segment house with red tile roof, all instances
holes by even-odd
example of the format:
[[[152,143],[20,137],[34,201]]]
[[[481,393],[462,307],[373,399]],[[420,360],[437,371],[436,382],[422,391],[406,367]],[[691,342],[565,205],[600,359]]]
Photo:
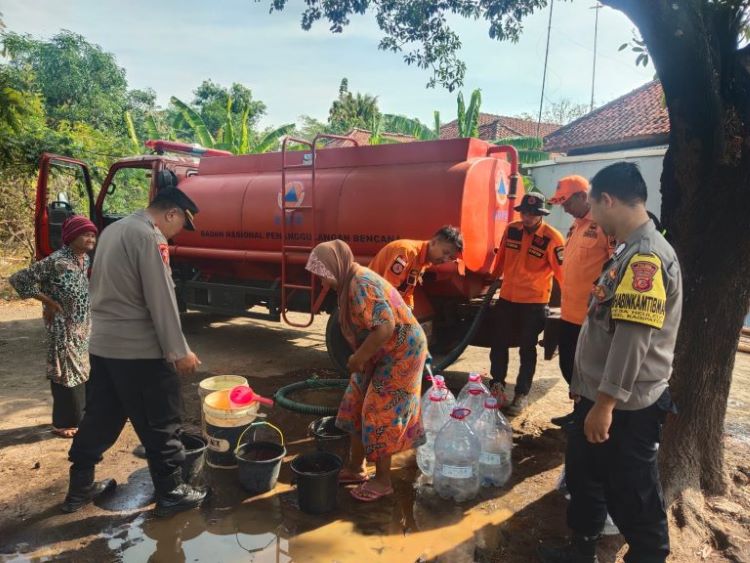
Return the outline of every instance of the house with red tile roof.
[[[561,128],[559,124],[543,123],[539,124],[539,132],[537,136],[537,121],[485,113],[480,113],[478,126],[479,138],[488,141],[511,137],[544,137]],[[458,137],[458,121],[454,120],[442,126],[440,132],[440,139],[452,139]]]
[[[355,140],[361,146],[369,145],[372,136],[372,132],[368,130],[359,128],[354,128],[343,136],[349,137]],[[417,141],[416,137],[397,133],[383,132],[380,136],[390,141],[396,143],[407,143]],[[352,146],[350,142],[336,139],[326,143],[326,148],[335,148]]]
[[[610,102],[545,136],[544,141],[544,150],[548,152],[564,153],[569,156],[596,153],[618,151],[627,149],[659,146],[667,143],[669,132],[669,119],[660,82],[654,80]]]

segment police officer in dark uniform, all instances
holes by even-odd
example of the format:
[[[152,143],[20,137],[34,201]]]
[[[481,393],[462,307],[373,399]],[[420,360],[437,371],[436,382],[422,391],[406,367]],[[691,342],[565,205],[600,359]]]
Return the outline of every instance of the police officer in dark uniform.
[[[573,532],[572,543],[562,548],[540,547],[540,559],[546,563],[596,563],[596,544],[604,525],[607,510],[630,547],[624,561],[630,563],[663,563],[669,553],[669,538],[665,508],[658,473],[657,456],[661,427],[668,412],[675,412],[668,386],[682,306],[682,288],[680,267],[674,250],[658,231],[646,211],[647,188],[636,164],[621,162],[602,169],[591,181],[592,214],[595,221],[620,243],[597,281],[578,341],[571,392],[576,398],[573,421],[568,427],[568,443],[566,455],[566,483],[571,496],[567,522]]]
[[[129,418],[145,450],[156,496],[156,514],[161,516],[200,506],[207,492],[183,483],[180,470],[186,456],[181,440],[181,400],[179,375],[191,374],[200,363],[183,336],[170,268],[168,240],[184,229],[194,230],[193,217],[199,210],[194,202],[177,187],[161,188],[147,209],[135,213],[107,227],[102,234],[93,265],[90,286],[92,315],[92,329],[89,349],[91,357],[90,394],[84,416],[68,454],[71,462],[69,490],[62,508],[66,512],[73,512],[117,486],[113,479],[94,482],[94,467],[119,436]]]

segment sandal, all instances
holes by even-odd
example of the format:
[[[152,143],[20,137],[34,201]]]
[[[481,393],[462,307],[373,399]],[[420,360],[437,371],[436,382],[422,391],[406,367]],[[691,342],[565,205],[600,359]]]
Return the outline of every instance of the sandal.
[[[370,479],[370,475],[366,473],[354,473],[344,469],[339,474],[338,483],[342,485],[356,484],[360,484],[365,482]]]
[[[67,439],[72,439],[77,432],[78,428],[59,428],[53,427],[52,432],[59,437]]]
[[[351,490],[350,494],[356,499],[362,502],[373,502],[394,493],[394,489],[390,486],[387,490],[380,492],[368,487],[368,483],[366,482]]]

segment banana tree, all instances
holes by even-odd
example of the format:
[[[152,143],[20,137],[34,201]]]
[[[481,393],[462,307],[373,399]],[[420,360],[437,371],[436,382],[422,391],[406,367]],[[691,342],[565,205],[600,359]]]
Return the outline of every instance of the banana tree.
[[[224,125],[216,132],[216,139],[211,133],[200,115],[193,108],[173,96],[170,101],[178,109],[178,113],[183,123],[187,125],[196,140],[204,147],[227,150],[235,154],[260,153],[270,151],[276,148],[280,139],[294,130],[294,124],[288,124],[260,133],[252,132],[248,126],[250,107],[243,110],[239,133],[235,129],[232,108],[233,101],[231,97],[227,99],[226,117]]]
[[[519,162],[522,168],[525,166],[549,159],[549,153],[543,151],[543,139],[536,137],[509,137],[496,140],[493,144],[500,145],[509,145],[513,146],[517,149],[519,156]],[[523,179],[527,192],[541,192],[535,184],[531,176],[524,174]]]
[[[472,92],[469,104],[467,109],[465,103],[463,93],[459,92],[457,99],[457,117],[458,137],[464,138],[467,137],[478,137],[479,118],[481,102],[481,89],[476,89]]]
[[[433,140],[439,138],[441,124],[439,111],[433,111],[434,125],[433,130],[416,118],[409,118],[404,116],[389,114],[383,116],[385,128],[391,132],[409,135],[419,140]]]

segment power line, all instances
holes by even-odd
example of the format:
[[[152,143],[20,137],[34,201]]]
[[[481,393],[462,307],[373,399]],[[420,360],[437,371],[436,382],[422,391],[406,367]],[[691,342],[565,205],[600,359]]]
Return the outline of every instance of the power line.
[[[591,90],[590,112],[594,110],[595,91],[596,63],[597,61],[597,49],[598,27],[599,11],[602,7],[602,6],[598,1],[595,6],[591,8],[595,11],[594,43],[593,54],[592,79]]]
[[[544,98],[544,93],[546,82],[548,60],[551,31],[551,26],[553,11],[554,0],[550,0],[550,5],[548,25],[545,54],[543,76],[538,117],[536,133],[536,137],[540,137],[540,126],[541,122]]]

